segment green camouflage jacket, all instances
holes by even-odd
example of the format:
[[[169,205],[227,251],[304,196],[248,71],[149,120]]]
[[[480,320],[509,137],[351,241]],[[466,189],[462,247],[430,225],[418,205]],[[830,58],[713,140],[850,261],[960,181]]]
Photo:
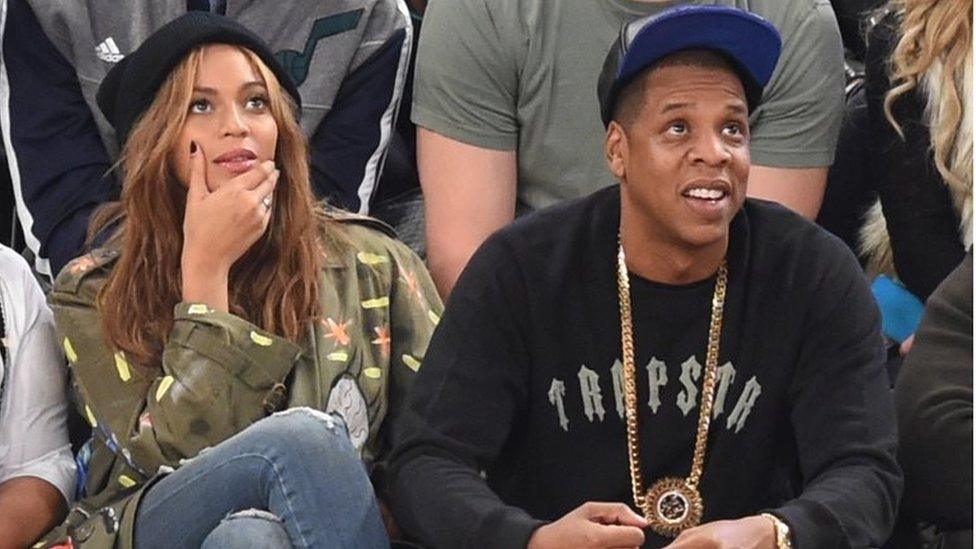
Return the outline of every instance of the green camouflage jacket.
[[[392,230],[374,220],[349,216],[340,219],[350,245],[345,255],[327,254],[320,287],[322,319],[309,328],[301,346],[261,329],[242,318],[195,303],[179,303],[175,309],[175,322],[163,352],[162,374],[151,375],[104,345],[95,299],[116,259],[117,251],[102,248],[72,261],[61,273],[49,298],[72,374],[72,382],[76,403],[93,428],[85,498],[74,506],[66,522],[37,545],[42,547],[63,544],[69,535],[74,547],[131,547],[136,505],[142,493],[157,475],[172,470],[207,447],[217,444],[274,411],[299,405],[343,414],[352,440],[372,469],[388,450],[387,421],[396,414],[423,359],[430,338],[443,307],[421,259],[393,237]]]

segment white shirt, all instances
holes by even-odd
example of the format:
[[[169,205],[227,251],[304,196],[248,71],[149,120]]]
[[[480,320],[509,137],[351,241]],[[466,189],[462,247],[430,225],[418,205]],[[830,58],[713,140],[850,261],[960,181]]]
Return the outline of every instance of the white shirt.
[[[54,327],[53,318],[44,296],[24,259],[7,247],[0,245],[0,302],[5,323],[6,365],[0,359],[0,379],[4,380],[0,394],[0,482],[17,477],[37,477],[50,483],[64,495],[66,502],[72,502],[76,471],[67,434],[66,366]]]

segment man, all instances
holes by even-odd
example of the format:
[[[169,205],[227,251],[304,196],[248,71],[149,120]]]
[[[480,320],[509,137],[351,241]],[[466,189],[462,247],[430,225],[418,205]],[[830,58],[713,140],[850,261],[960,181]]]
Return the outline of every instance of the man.
[[[61,521],[74,492],[75,470],[67,435],[66,369],[55,332],[52,315],[26,262],[9,248],[0,245],[0,313],[2,317],[3,344],[0,356],[0,548],[27,546]]]
[[[519,214],[588,194],[615,182],[599,153],[603,136],[599,114],[589,92],[608,48],[623,23],[661,12],[672,0],[574,0],[554,2],[542,0],[439,0],[428,6],[418,51],[412,117],[418,128],[418,167],[425,200],[429,263],[440,292],[446,296],[468,259],[486,237]],[[783,56],[765,91],[763,105],[752,114],[754,168],[750,176],[750,195],[776,200],[812,219],[819,208],[842,117],[844,77],[842,44],[834,15],[828,0],[689,0],[692,4],[709,3],[747,8],[774,23],[784,38]]]
[[[91,212],[98,205],[119,196],[114,180],[107,173],[117,160],[118,146],[113,130],[96,107],[94,93],[110,68],[161,26],[189,10],[208,10],[225,15],[249,28],[269,44],[298,87],[303,99],[301,124],[310,142],[311,174],[317,195],[353,212],[367,214],[374,197],[402,91],[412,45],[412,29],[404,0],[357,0],[272,2],[209,0],[186,0],[115,2],[53,2],[45,0],[0,0],[0,123],[14,187],[18,216],[38,271],[54,277],[65,263],[80,253]]]
[[[600,88],[601,108],[607,126],[604,155],[620,186],[523,218],[492,236],[477,252],[459,280],[433,339],[397,433],[389,489],[394,513],[403,530],[431,547],[660,547],[678,535],[673,547],[835,548],[880,546],[892,527],[902,479],[896,462],[893,406],[885,378],[877,312],[857,262],[842,242],[777,204],[745,199],[749,170],[749,113],[761,107],[761,91],[778,59],[779,37],[766,21],[734,8],[680,7],[625,28],[607,60]]]

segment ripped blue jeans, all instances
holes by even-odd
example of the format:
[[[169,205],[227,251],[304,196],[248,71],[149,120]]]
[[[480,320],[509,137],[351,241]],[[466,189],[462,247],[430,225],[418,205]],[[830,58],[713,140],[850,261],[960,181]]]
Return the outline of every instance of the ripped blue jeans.
[[[359,456],[352,446],[341,418],[312,410],[299,408],[278,413],[255,423],[241,432],[212,448],[208,449],[150,487],[140,503],[135,524],[136,548],[214,547],[227,548],[327,547],[384,548],[389,546],[372,487]]]

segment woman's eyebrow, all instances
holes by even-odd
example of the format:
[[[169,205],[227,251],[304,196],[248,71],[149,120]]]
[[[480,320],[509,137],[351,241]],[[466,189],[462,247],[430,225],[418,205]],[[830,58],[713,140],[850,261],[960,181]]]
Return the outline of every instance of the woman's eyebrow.
[[[210,95],[215,95],[219,92],[215,88],[202,86],[194,86],[193,91],[199,93]],[[239,88],[241,90],[249,89],[254,87],[258,87],[264,89],[266,87],[263,81],[250,81],[241,85]]]

